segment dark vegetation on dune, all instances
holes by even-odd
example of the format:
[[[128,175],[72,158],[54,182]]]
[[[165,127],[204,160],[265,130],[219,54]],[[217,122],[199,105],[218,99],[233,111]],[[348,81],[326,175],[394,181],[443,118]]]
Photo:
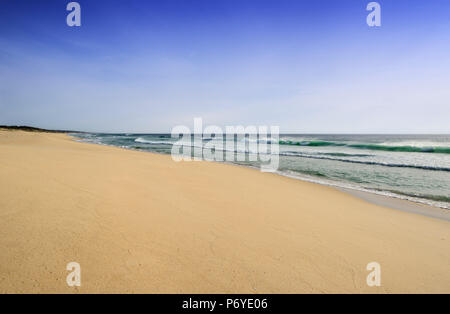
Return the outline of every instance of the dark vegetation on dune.
[[[0,125],[0,129],[13,130],[17,130],[29,132],[38,132],[57,133],[82,133],[82,132],[66,130],[51,130],[39,128],[28,126],[10,126]]]

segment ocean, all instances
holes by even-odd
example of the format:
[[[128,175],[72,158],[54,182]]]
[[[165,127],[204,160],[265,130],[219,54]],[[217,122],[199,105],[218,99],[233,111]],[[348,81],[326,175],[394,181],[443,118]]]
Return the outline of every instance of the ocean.
[[[450,135],[323,135],[284,134],[279,136],[279,163],[278,174],[316,183],[364,191],[413,201],[443,208],[450,209]],[[173,145],[178,139],[171,138],[171,134],[114,134],[92,133],[71,134],[80,141],[157,153],[170,154]],[[235,154],[242,154],[247,157],[246,161],[235,161],[231,163],[252,167],[259,167],[259,162],[249,161],[248,157],[249,151],[236,148]],[[205,143],[212,139],[205,139]]]

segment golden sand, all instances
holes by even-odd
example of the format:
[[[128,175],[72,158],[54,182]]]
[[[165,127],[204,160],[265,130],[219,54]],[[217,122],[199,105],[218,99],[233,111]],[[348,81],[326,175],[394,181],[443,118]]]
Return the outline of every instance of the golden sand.
[[[335,189],[241,167],[211,162],[175,162],[168,156],[75,142],[67,135],[59,134],[0,131],[0,292],[81,293],[133,292],[152,293],[345,293],[450,292],[450,222],[373,205]],[[366,265],[374,260],[381,265],[381,287],[368,287]],[[81,264],[81,287],[68,287],[66,264],[73,261]]]

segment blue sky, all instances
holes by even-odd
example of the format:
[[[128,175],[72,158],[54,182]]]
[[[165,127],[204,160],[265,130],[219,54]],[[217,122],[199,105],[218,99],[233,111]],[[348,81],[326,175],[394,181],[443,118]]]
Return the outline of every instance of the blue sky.
[[[0,0],[0,124],[18,124],[42,127],[111,132],[169,132],[173,126],[181,124],[192,126],[194,117],[202,117],[204,124],[231,125],[279,125],[282,132],[317,133],[450,133],[450,2],[446,0],[381,0],[382,24],[381,28],[371,28],[366,24],[367,0],[270,0],[238,0],[80,1],[82,27],[66,26],[66,1]]]

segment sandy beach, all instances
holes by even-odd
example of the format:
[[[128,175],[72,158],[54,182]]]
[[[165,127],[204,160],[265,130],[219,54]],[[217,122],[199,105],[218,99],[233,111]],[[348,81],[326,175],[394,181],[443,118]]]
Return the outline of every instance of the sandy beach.
[[[18,131],[0,131],[0,293],[226,293],[450,293],[450,225],[448,221],[376,205],[336,189],[242,167],[210,162],[175,162],[168,156],[76,142],[69,135]],[[81,265],[81,287],[68,287],[66,264],[74,261]],[[377,261],[381,266],[381,287],[368,287],[366,264]]]

